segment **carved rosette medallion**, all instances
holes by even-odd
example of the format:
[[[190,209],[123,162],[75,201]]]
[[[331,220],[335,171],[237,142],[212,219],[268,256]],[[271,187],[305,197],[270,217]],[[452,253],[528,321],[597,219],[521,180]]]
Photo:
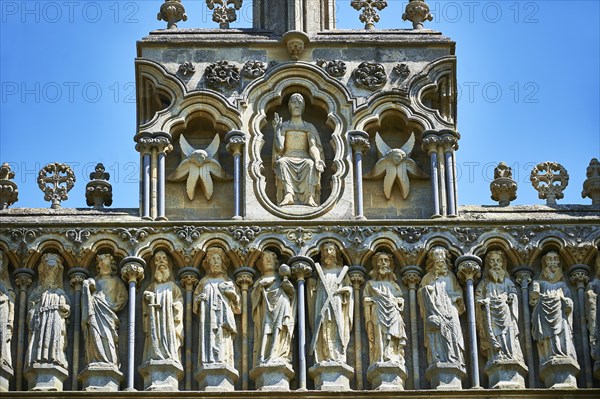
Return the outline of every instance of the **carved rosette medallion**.
[[[408,77],[410,74],[410,69],[408,65],[404,63],[397,65],[393,67],[393,71],[398,77],[398,82],[401,83],[405,81]]]
[[[265,72],[266,72],[267,66],[264,62],[256,60],[248,60],[242,68],[242,77],[249,79],[255,79],[264,76]]]
[[[356,82],[359,86],[369,90],[374,90],[378,89],[382,87],[386,84],[387,80],[386,72],[382,64],[374,63],[363,62],[354,70],[353,75]]]
[[[57,209],[61,207],[61,201],[68,200],[68,193],[74,186],[76,179],[74,172],[68,165],[56,162],[57,163],[50,163],[40,170],[37,181],[39,188],[45,193],[44,200],[52,202],[51,209]]]
[[[564,197],[563,191],[566,189],[569,180],[569,176],[565,168],[557,162],[542,162],[534,167],[532,171],[531,170],[530,180],[533,186],[538,192],[538,197],[541,199],[546,199],[548,205],[556,205],[556,200]]]
[[[347,68],[345,62],[339,60],[335,60],[327,61],[322,59],[318,59],[316,63],[319,67],[323,68],[330,76],[335,77],[343,77],[346,72]]]
[[[208,85],[215,89],[234,89],[240,82],[240,72],[238,67],[229,63],[228,61],[222,60],[208,66],[205,71],[205,78]]]

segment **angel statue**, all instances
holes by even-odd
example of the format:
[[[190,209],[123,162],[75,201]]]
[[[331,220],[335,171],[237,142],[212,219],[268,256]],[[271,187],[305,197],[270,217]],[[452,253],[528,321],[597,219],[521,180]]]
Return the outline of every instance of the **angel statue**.
[[[404,145],[399,149],[396,148],[392,149],[386,144],[377,132],[375,139],[378,151],[381,157],[372,170],[363,177],[366,179],[378,179],[384,176],[383,188],[385,196],[389,200],[391,197],[393,186],[397,182],[404,200],[408,197],[410,188],[409,176],[416,178],[426,179],[430,177],[417,165],[415,161],[409,158],[413,150],[415,142],[414,132]]]
[[[220,139],[217,133],[212,142],[205,150],[201,149],[196,149],[191,146],[182,134],[179,141],[181,150],[186,157],[181,162],[177,168],[168,178],[169,181],[176,182],[183,181],[187,176],[187,194],[189,199],[193,201],[195,194],[196,186],[199,181],[207,201],[211,199],[213,194],[213,182],[212,178],[223,181],[233,179],[221,166],[218,159],[218,151],[220,144]]]

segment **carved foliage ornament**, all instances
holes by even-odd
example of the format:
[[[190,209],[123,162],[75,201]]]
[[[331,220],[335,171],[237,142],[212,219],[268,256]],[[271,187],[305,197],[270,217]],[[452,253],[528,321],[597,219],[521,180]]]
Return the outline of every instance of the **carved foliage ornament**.
[[[236,14],[236,10],[239,10],[242,6],[243,0],[207,0],[206,2],[209,9],[213,11],[213,21],[219,23],[220,29],[225,29],[229,28],[229,23],[236,21],[237,17]]]
[[[256,60],[248,60],[242,68],[242,76],[248,79],[253,79],[258,78],[264,75],[267,68],[267,66],[264,62]]]
[[[51,209],[57,209],[61,207],[61,201],[68,200],[68,192],[73,188],[76,178],[72,169],[68,165],[55,162],[57,163],[50,163],[40,170],[37,181],[39,188],[45,193],[44,200],[52,202]]]
[[[569,176],[565,168],[557,162],[542,162],[534,167],[531,173],[530,178],[531,183],[538,193],[538,197],[541,199],[546,199],[548,205],[556,205],[556,200],[564,197],[563,191],[564,191],[568,184]]]
[[[240,83],[240,72],[237,66],[229,64],[228,61],[222,60],[208,66],[205,71],[205,77],[208,85],[216,89],[223,88],[233,88]]]
[[[382,64],[363,62],[354,71],[353,75],[355,80],[358,85],[365,88],[370,90],[374,90],[383,87],[387,81],[387,76],[384,68]]]
[[[393,72],[398,76],[399,80],[399,84],[400,83],[407,79],[410,74],[410,69],[408,65],[404,63],[403,63],[395,66],[394,65]]]
[[[322,59],[318,59],[316,63],[327,72],[330,76],[335,77],[341,77],[345,75],[346,69],[346,65],[343,61],[339,60],[335,60],[327,61]]]
[[[374,29],[375,25],[374,24],[380,20],[380,16],[378,15],[376,10],[382,10],[388,5],[386,0],[351,0],[351,6],[357,10],[362,10],[359,18],[361,22],[365,23],[365,29],[368,30]]]
[[[0,210],[7,209],[11,205],[18,201],[18,188],[15,182],[11,181],[15,177],[15,173],[11,169],[10,165],[8,163],[4,163],[0,168]]]
[[[185,62],[179,66],[178,73],[183,76],[185,77],[192,76],[195,72],[195,66],[190,62]]]

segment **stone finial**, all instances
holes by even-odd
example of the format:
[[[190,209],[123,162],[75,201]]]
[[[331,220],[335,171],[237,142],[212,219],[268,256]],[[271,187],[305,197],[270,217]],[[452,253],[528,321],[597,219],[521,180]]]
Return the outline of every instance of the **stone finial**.
[[[160,22],[162,20],[167,22],[167,29],[177,29],[177,23],[180,21],[187,21],[188,17],[186,13],[183,5],[180,0],[165,0],[165,3],[161,5],[160,11],[157,16],[157,18]]]
[[[207,5],[210,10],[213,10],[213,21],[219,23],[219,27],[222,29],[228,29],[230,23],[236,21],[237,17],[236,10],[239,10],[242,6],[243,0],[206,0]]]
[[[494,170],[494,180],[490,183],[491,197],[493,201],[498,201],[500,206],[504,207],[510,205],[510,201],[517,199],[516,191],[517,193],[517,184],[512,177],[512,168],[503,162],[501,162]]]
[[[86,201],[88,206],[92,206],[96,209],[103,209],[103,207],[112,205],[112,186],[108,181],[110,177],[110,174],[105,172],[105,168],[102,163],[98,163],[95,168],[95,171],[90,174],[90,181],[86,186]]]
[[[380,21],[380,17],[377,13],[376,9],[380,11],[387,7],[387,1],[383,0],[351,0],[351,6],[355,9],[360,11],[362,8],[362,11],[359,18],[361,22],[365,23],[365,30],[371,30],[375,28],[375,23]]]
[[[541,199],[546,199],[548,205],[556,205],[556,200],[564,197],[563,191],[564,191],[568,184],[569,176],[565,168],[557,162],[542,162],[534,167],[530,176],[530,180],[533,186],[538,192],[538,197]]]
[[[429,7],[424,0],[410,0],[406,7],[405,12],[402,17],[403,21],[410,20],[413,24],[413,29],[418,30],[423,29],[423,21],[432,21],[433,17],[430,13]]]
[[[64,201],[68,199],[68,193],[73,187],[76,180],[74,172],[68,165],[56,162],[57,163],[50,163],[40,170],[37,181],[40,189],[45,193],[44,200],[51,201],[51,209],[57,209],[61,208],[61,201]]]
[[[293,61],[297,61],[300,57],[303,52],[306,45],[309,41],[309,37],[306,33],[299,31],[288,31],[282,37],[285,44],[288,50],[288,52]]]
[[[15,173],[11,169],[10,165],[8,163],[4,163],[0,168],[0,210],[6,209],[13,204],[18,201],[18,188],[15,182],[11,181],[15,177]]]
[[[593,158],[590,163],[587,169],[587,178],[583,184],[582,198],[589,197],[592,201],[592,205],[600,205],[600,163],[597,158]],[[0,210],[1,208],[1,200],[0,202]]]

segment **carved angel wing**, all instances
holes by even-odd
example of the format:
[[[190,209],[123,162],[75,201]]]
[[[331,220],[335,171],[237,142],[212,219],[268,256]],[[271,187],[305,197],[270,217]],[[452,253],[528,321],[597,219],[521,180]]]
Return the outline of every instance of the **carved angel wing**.
[[[418,166],[414,160],[411,159],[407,159],[402,162],[406,165],[406,169],[409,175],[416,178],[427,179],[429,178],[429,175],[425,172]]]
[[[415,139],[414,132],[413,132],[407,141],[401,148],[401,149],[406,155],[408,158],[413,150],[413,148],[415,143]]]
[[[182,151],[186,156],[186,157],[190,157],[190,156],[196,149],[191,146],[185,138],[183,134],[181,134],[179,144],[180,142],[180,147]]]
[[[208,158],[213,159],[217,159],[216,156],[217,156],[220,144],[220,138],[218,133],[217,133],[214,138],[210,145],[207,147],[205,151],[207,152],[208,156]]]
[[[380,156],[384,156],[388,154],[391,150],[391,148],[385,143],[377,131],[376,135],[375,140],[377,148],[380,154]]]
[[[372,170],[363,176],[364,179],[377,179],[379,178],[386,172],[388,163],[388,159],[386,158],[381,158],[375,165]]]
[[[406,200],[409,194],[410,188],[410,183],[407,171],[407,162],[402,162],[397,166],[396,171],[396,179],[398,180],[401,191],[402,199]]]
[[[224,170],[219,163],[214,160],[209,160],[205,165],[205,169],[207,169],[217,180],[228,181],[226,180],[231,180],[233,177]]]
[[[170,174],[167,178],[168,181],[177,182],[184,180],[188,175],[190,169],[191,163],[189,159],[185,159],[172,174]]]

